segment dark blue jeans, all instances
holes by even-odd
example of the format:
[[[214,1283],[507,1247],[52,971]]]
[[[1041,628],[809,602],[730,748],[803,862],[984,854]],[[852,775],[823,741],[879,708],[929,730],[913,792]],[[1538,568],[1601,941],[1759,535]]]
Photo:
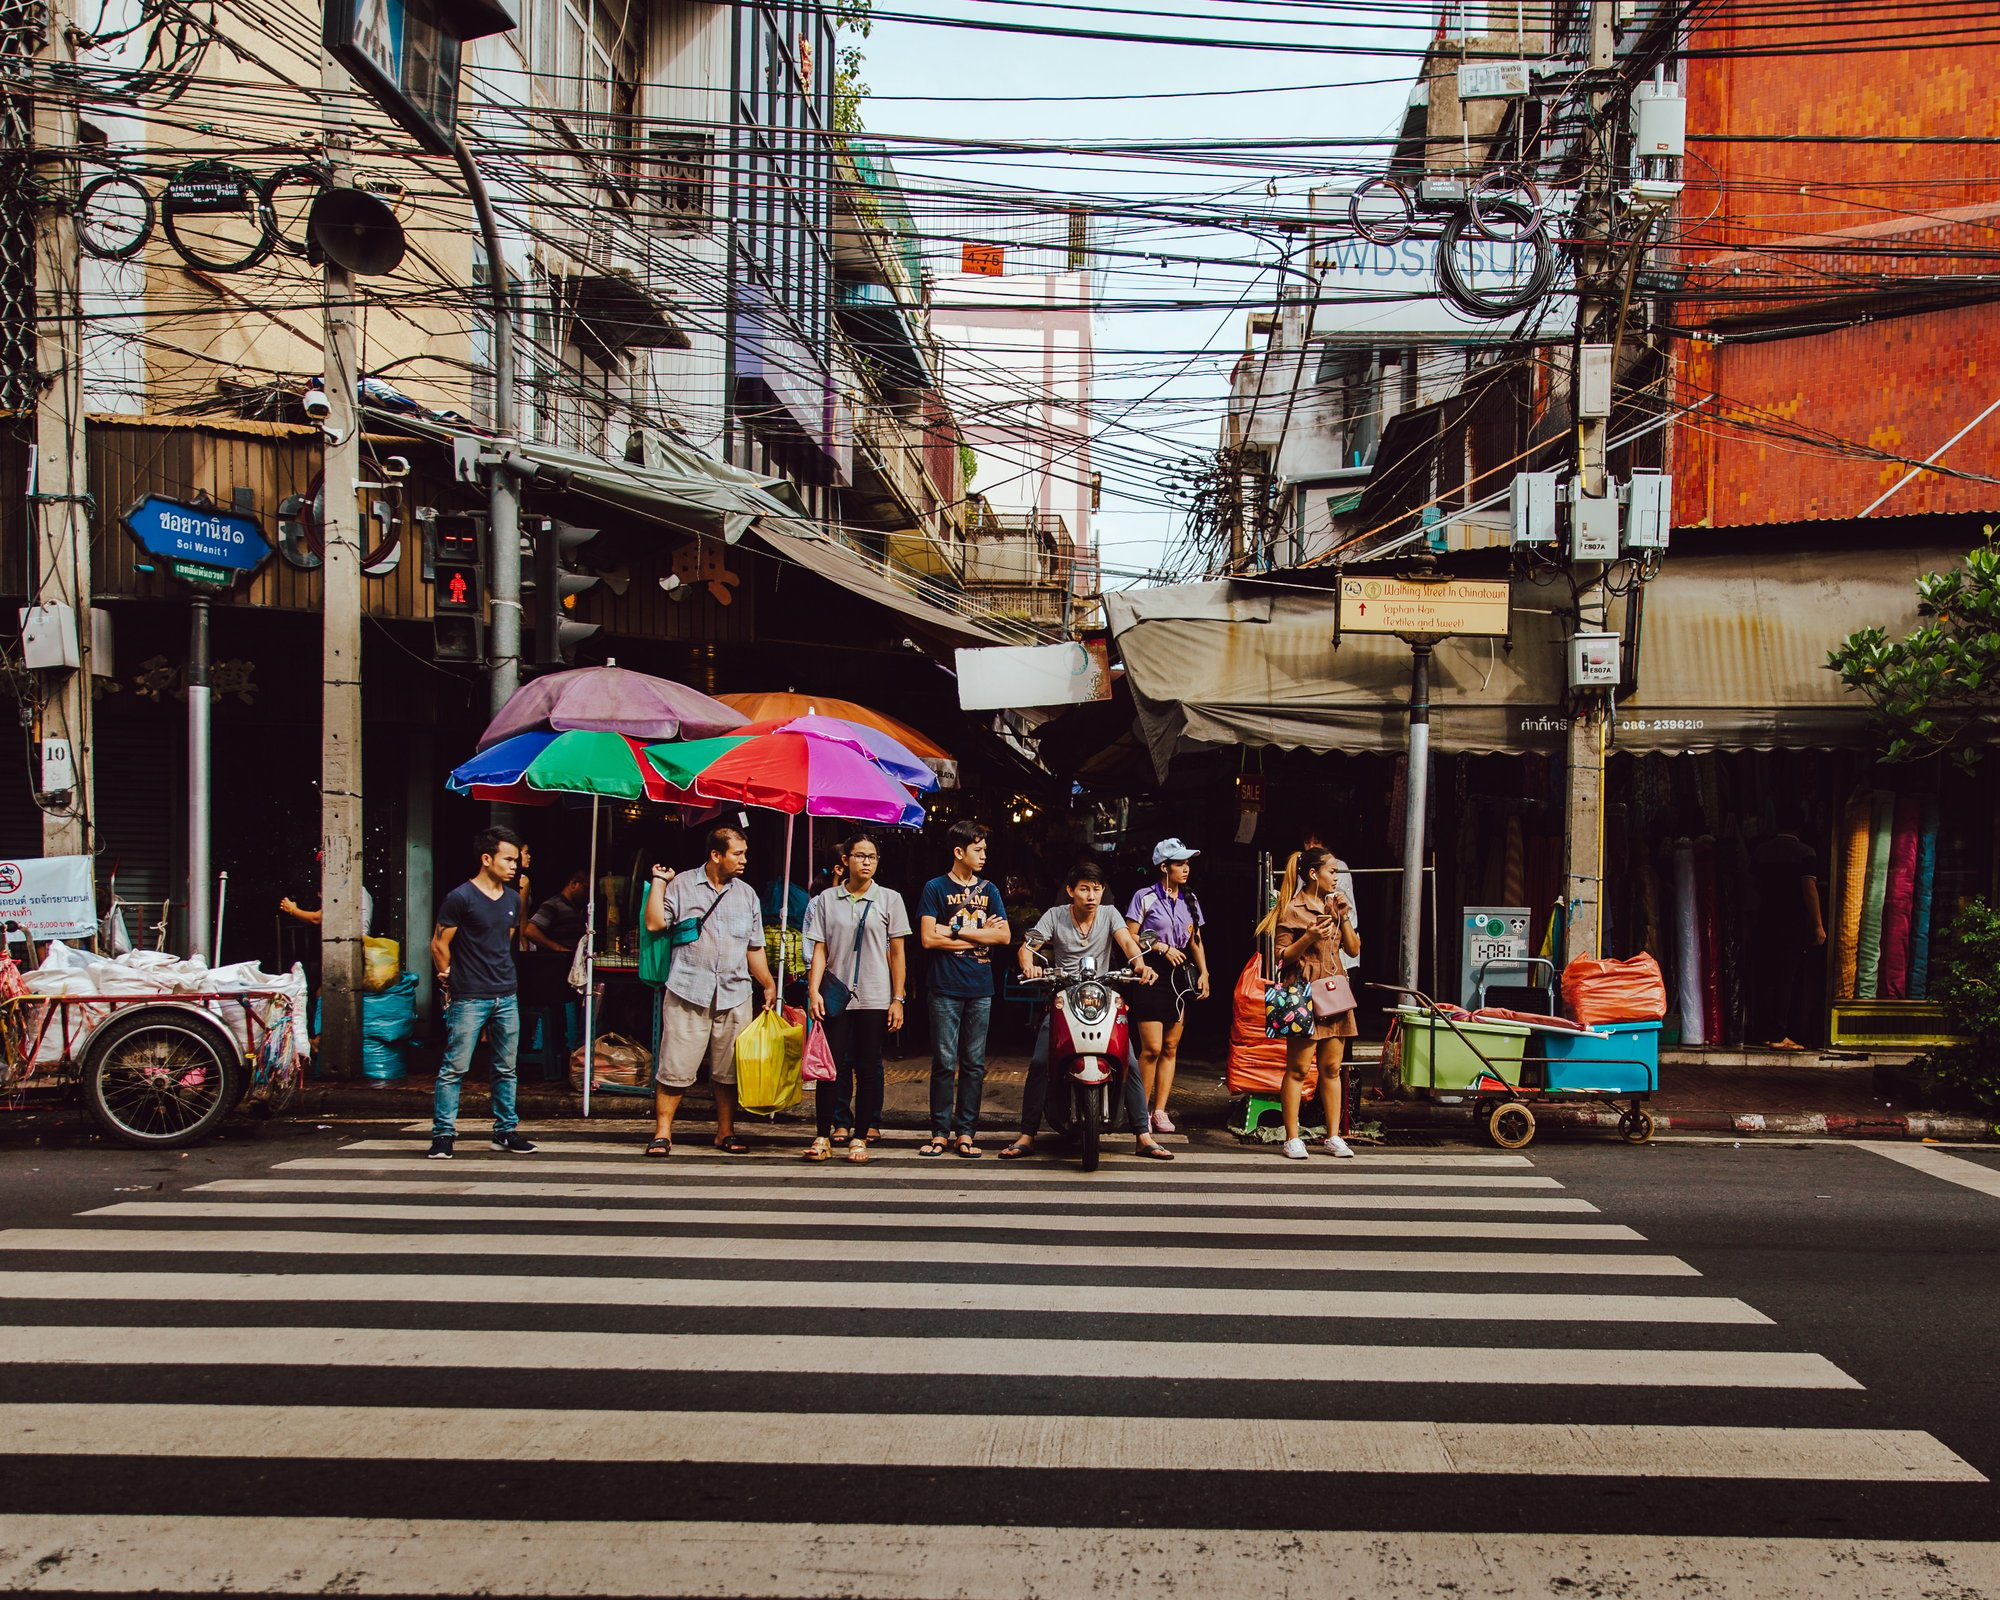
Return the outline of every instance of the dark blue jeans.
[[[988,1028],[993,1000],[991,994],[971,999],[933,994],[929,998],[933,1048],[931,1080],[931,1137],[971,1137],[976,1131],[982,1098]]]

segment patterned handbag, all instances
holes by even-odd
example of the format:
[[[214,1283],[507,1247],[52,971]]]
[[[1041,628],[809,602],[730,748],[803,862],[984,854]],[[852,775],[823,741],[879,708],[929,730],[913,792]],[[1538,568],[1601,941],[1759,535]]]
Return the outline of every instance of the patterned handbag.
[[[1277,1039],[1311,1035],[1316,1024],[1309,986],[1301,980],[1281,979],[1268,984],[1265,993],[1266,1025],[1265,1031],[1268,1038]]]

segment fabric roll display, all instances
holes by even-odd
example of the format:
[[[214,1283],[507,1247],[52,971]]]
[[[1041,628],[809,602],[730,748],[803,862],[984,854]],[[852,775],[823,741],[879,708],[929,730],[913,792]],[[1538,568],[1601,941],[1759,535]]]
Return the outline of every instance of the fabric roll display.
[[[1865,792],[1851,799],[1844,811],[1841,828],[1842,856],[1839,878],[1839,905],[1837,959],[1837,998],[1853,998],[1857,995],[1859,938],[1863,912],[1871,814],[1871,805]]]
[[[1895,804],[1884,907],[1879,992],[1883,999],[1907,999],[1912,913],[1922,812],[1921,796],[1899,796]]]
[[[1935,796],[1924,799],[1920,823],[1915,885],[1913,889],[1908,993],[1912,1000],[1927,1000],[1932,928],[1932,903],[1934,891],[1939,813],[1939,802]]]
[[[1673,919],[1676,977],[1676,1005],[1681,1022],[1681,1041],[1684,1046],[1699,1047],[1707,1043],[1697,911],[1693,843],[1687,839],[1674,843],[1672,859]]]
[[[1890,854],[1893,838],[1896,795],[1889,791],[1875,791],[1872,797],[1867,859],[1858,942],[1855,999],[1872,999],[1880,997],[1880,967],[1883,908],[1886,900]]]

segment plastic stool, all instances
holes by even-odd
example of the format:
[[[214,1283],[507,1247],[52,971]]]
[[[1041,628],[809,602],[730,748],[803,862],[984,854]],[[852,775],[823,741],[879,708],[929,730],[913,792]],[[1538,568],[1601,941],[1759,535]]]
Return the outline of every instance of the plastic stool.
[[[1247,1097],[1244,1128],[1252,1133],[1262,1125],[1264,1118],[1268,1115],[1282,1118],[1282,1104],[1278,1098],[1252,1094]]]
[[[534,1006],[521,1009],[521,1035],[517,1053],[517,1069],[524,1079],[534,1072],[542,1082],[561,1082],[567,1071],[564,1048],[565,1034],[560,1007]]]

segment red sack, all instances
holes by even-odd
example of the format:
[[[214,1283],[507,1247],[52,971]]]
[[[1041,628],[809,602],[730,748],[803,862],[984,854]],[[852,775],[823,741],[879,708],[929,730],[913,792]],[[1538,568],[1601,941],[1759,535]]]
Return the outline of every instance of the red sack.
[[[1624,961],[1579,958],[1566,965],[1561,978],[1565,1002],[1574,1020],[1587,1026],[1612,1022],[1658,1020],[1667,1016],[1667,996],[1661,969],[1652,955],[1644,953]]]
[[[1232,1094],[1278,1095],[1286,1070],[1286,1042],[1265,1037],[1267,984],[1258,955],[1252,954],[1234,987],[1227,1085]],[[1308,1097],[1317,1092],[1317,1065],[1307,1064],[1303,1093]]]

